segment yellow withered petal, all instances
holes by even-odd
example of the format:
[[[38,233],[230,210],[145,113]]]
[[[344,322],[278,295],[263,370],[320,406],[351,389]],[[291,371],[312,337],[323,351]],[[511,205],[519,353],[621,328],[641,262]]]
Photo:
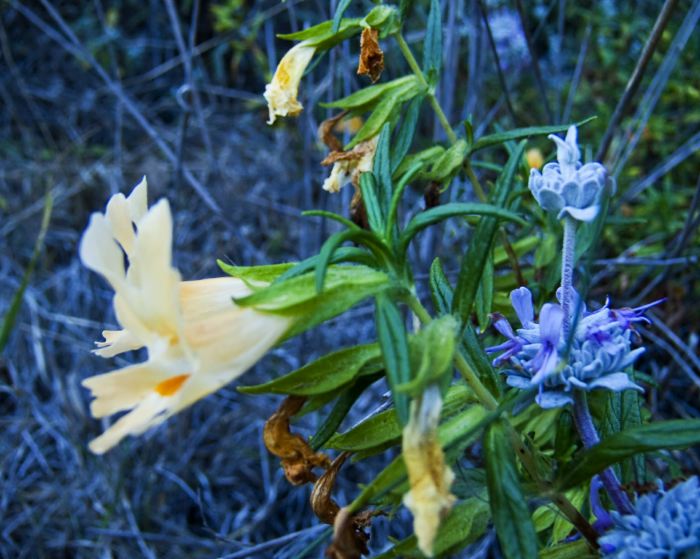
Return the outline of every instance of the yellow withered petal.
[[[315,52],[315,47],[309,45],[305,42],[301,42],[289,50],[280,61],[271,82],[266,85],[264,96],[268,104],[269,116],[268,124],[273,124],[277,116],[296,116],[302,111],[303,107],[297,99],[298,91],[301,79]]]

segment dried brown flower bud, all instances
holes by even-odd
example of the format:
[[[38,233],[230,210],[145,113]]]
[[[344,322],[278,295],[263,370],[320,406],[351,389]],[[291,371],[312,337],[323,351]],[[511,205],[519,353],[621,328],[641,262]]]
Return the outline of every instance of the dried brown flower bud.
[[[347,452],[343,452],[334,460],[330,466],[315,483],[310,498],[312,509],[318,518],[326,524],[333,525],[336,517],[340,509],[339,505],[332,499],[331,495],[338,472],[350,454]]]
[[[363,528],[369,525],[371,514],[353,516],[346,506],[338,511],[335,518],[333,540],[331,544],[326,551],[326,556],[332,559],[360,559],[362,555],[370,553],[367,544],[369,537],[364,531]]]
[[[366,28],[362,30],[361,39],[361,47],[359,60],[357,74],[369,76],[374,84],[379,78],[384,68],[384,56],[378,41],[378,29]]]
[[[290,396],[284,400],[280,407],[268,420],[265,424],[263,432],[264,443],[269,452],[281,459],[281,463],[286,477],[291,484],[298,485],[316,481],[317,477],[312,471],[314,467],[328,468],[331,464],[329,458],[324,454],[314,452],[304,438],[299,435],[290,433],[290,417],[296,414],[301,409],[306,399],[302,397]]]

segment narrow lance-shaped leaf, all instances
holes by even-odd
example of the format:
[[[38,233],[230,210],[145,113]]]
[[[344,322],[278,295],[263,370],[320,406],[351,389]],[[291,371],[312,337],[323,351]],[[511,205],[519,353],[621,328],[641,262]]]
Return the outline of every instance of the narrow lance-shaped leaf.
[[[509,441],[503,421],[499,420],[490,425],[485,434],[483,444],[490,504],[494,523],[503,554],[508,559],[537,559],[538,555],[537,537],[528,506],[521,487],[512,447]]]
[[[332,391],[353,381],[362,370],[364,373],[380,371],[383,366],[380,359],[381,354],[378,344],[374,343],[342,349],[326,355],[288,374],[274,379],[266,383],[252,386],[244,386],[237,388],[240,392],[251,394],[275,393],[302,396],[310,396]]]
[[[385,215],[378,183],[373,172],[364,172],[360,177],[360,187],[362,195],[362,200],[365,207],[369,225],[372,231],[381,235],[384,233],[385,223]]]
[[[395,390],[395,387],[408,382],[411,378],[410,355],[404,321],[396,304],[387,295],[381,294],[376,298],[376,329],[383,357],[388,380],[391,387],[398,418],[401,425],[405,425],[408,420],[408,396]]]
[[[377,187],[377,196],[384,216],[388,215],[393,189],[391,173],[391,164],[390,141],[391,129],[389,123],[385,123],[380,133],[373,162],[373,172],[376,179]]]
[[[494,238],[498,228],[498,222],[496,218],[484,218],[480,222],[474,235],[471,240],[467,251],[463,258],[453,301],[453,312],[461,318],[463,325],[468,322],[474,302],[478,286],[482,277],[485,264],[491,252]],[[501,208],[505,206],[508,195],[511,189],[522,158],[525,143],[523,140],[511,155],[496,185],[492,204]]]
[[[483,136],[473,143],[470,153],[492,146],[515,140],[519,140],[539,135],[554,134],[567,131],[570,126],[574,125],[578,127],[583,126],[597,117],[593,116],[575,123],[562,125],[546,126],[537,126],[514,129],[506,132],[501,132]]]
[[[427,22],[427,26],[424,44],[424,53],[423,68],[429,82],[434,85],[437,81],[442,64],[442,34],[441,9],[439,0],[431,0],[430,9]]]
[[[700,419],[682,420],[661,421],[617,433],[604,440],[599,444],[585,451],[572,462],[563,468],[556,485],[562,491],[578,485],[608,467],[622,461],[639,453],[650,452],[666,449],[680,449],[695,445],[700,444]]]
[[[424,97],[421,95],[413,99],[410,103],[404,115],[402,124],[397,134],[395,144],[392,150],[391,163],[391,173],[395,173],[399,166],[410,149],[415,133],[422,103]]]
[[[343,16],[345,12],[349,6],[352,0],[340,0],[336,9],[333,20],[332,28],[332,32],[335,33],[339,30]]]
[[[494,205],[478,203],[460,203],[456,202],[439,206],[422,212],[416,215],[407,225],[401,235],[400,242],[400,250],[405,250],[411,239],[418,233],[427,227],[453,217],[472,215],[484,216],[481,221],[491,220],[495,220],[496,222],[500,219],[522,224],[526,223],[521,217],[514,213]]]

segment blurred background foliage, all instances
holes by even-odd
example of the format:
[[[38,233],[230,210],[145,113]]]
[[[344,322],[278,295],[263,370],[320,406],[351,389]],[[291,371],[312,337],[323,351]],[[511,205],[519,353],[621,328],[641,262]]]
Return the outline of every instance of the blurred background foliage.
[[[311,68],[302,86],[303,115],[269,129],[261,91],[289,44],[274,37],[333,17],[336,2],[316,0],[122,0],[0,0],[0,317],[7,316],[32,257],[47,193],[54,200],[51,221],[7,346],[0,357],[0,557],[320,557],[327,532],[311,523],[307,489],[291,490],[261,442],[262,424],[278,404],[277,398],[240,395],[233,386],[222,390],[149,435],[126,442],[105,457],[90,456],[85,444],[100,428],[89,416],[81,378],[127,363],[122,357],[109,364],[88,353],[105,322],[113,325],[109,289],[77,261],[77,244],[91,212],[102,208],[110,194],[128,189],[147,173],[151,200],[167,195],[175,208],[175,261],[188,279],[217,274],[215,257],[240,265],[296,260],[314,253],[335,225],[316,218],[300,218],[300,209],[319,208],[347,213],[352,189],[333,196],[320,189],[327,170],[318,165],[326,154],[316,134],[319,123],[333,113],[317,106],[368,85],[355,72],[358,43],[343,43]],[[698,355],[698,265],[700,109],[700,34],[694,32],[700,12],[700,1],[680,0],[676,6],[631,105],[617,130],[605,160],[619,184],[601,244],[586,251],[591,297],[601,301],[609,294],[617,307],[668,296],[668,302],[654,311],[658,326],[641,331],[654,345],[639,366],[655,384],[647,395],[648,409],[659,418],[699,416],[700,359]],[[599,117],[580,131],[587,159],[595,154],[661,7],[661,1],[600,1],[534,0],[519,14],[520,1],[443,0],[444,68],[436,93],[451,123],[471,119],[475,134]],[[367,304],[276,350],[242,381],[246,384],[271,379],[337,347],[372,338],[371,307]],[[546,271],[558,253],[559,226],[532,208],[544,232],[534,229],[521,258],[525,279],[553,288],[556,271]],[[464,224],[450,223],[425,233],[413,254],[425,272],[417,281],[424,288],[431,259],[439,254],[449,274],[466,244]],[[376,519],[371,543],[375,552],[409,533],[408,515],[403,510],[392,523]],[[337,499],[344,505],[371,476],[368,466],[385,462],[381,455],[360,469],[350,464],[339,481]],[[420,49],[429,2],[414,0],[406,32],[409,44]],[[445,140],[438,122],[424,109],[414,150]],[[395,44],[387,39],[385,81],[407,73]],[[516,278],[502,257],[496,274],[497,309]],[[352,424],[386,398],[381,385],[362,398],[348,424]],[[484,182],[492,181],[504,154],[492,149],[476,167]],[[458,176],[442,200],[472,197],[470,183]],[[491,532],[464,556],[497,556]],[[426,184],[415,184],[407,209],[420,211]],[[313,413],[300,421],[299,432],[311,434],[321,417]],[[552,143],[541,137],[528,145],[553,158]],[[364,15],[372,3],[355,1],[346,15]],[[700,470],[700,458],[690,450],[684,459],[687,467]],[[502,73],[501,80],[488,34],[490,28]]]

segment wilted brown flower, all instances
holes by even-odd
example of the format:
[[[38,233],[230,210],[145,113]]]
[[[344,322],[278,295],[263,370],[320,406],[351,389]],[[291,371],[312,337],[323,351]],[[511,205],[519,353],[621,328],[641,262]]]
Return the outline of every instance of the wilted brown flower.
[[[410,419],[403,431],[403,442],[402,447],[404,460],[407,468],[410,486],[409,492],[404,496],[404,503],[411,511],[414,517],[414,532],[418,541],[418,546],[425,555],[433,556],[433,544],[441,521],[452,507],[456,499],[449,490],[454,478],[454,474],[444,461],[444,454],[437,436],[437,428],[442,402],[438,386],[433,385],[428,387],[419,401],[412,402]]]
[[[344,452],[335,459],[327,470],[319,478],[315,483],[310,498],[312,509],[318,518],[326,524],[333,525],[336,516],[340,510],[340,506],[332,499],[331,495],[338,472],[350,454],[348,452]]]
[[[374,84],[379,78],[384,68],[384,56],[378,41],[378,29],[366,28],[362,30],[361,39],[361,47],[358,65],[357,74],[369,76]]]
[[[362,529],[370,525],[372,513],[367,513],[353,516],[347,507],[339,509],[335,517],[333,539],[331,544],[326,551],[326,556],[332,559],[360,559],[362,555],[370,553],[366,543],[370,536]]]
[[[316,481],[317,477],[312,471],[314,467],[328,468],[331,464],[329,458],[324,454],[314,452],[305,439],[299,435],[290,433],[290,418],[300,410],[306,399],[302,397],[290,396],[284,400],[280,407],[268,420],[265,424],[263,432],[264,443],[269,452],[281,459],[281,463],[286,477],[291,484],[298,485]]]
[[[320,164],[324,166],[333,165],[330,176],[325,181],[323,185],[323,189],[329,192],[338,192],[347,182],[351,182],[355,187],[359,186],[359,181],[360,175],[364,172],[371,171],[379,137],[376,136],[359,143],[352,149],[347,151],[332,151]]]

